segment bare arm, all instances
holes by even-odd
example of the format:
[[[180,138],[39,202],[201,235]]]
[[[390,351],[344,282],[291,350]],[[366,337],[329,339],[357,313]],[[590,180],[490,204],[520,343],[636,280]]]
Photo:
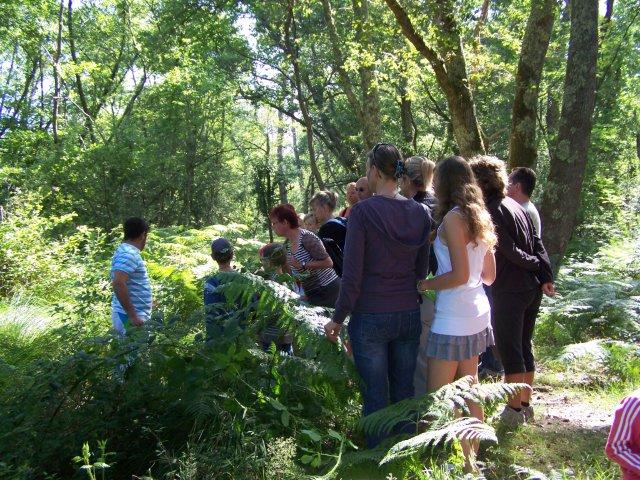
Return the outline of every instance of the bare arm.
[[[128,274],[119,270],[115,270],[114,274],[114,278],[112,281],[112,285],[115,295],[129,317],[133,325],[140,326],[144,323],[139,318],[131,301],[126,283],[129,278]]]
[[[444,235],[443,237],[446,241],[452,265],[452,270],[436,277],[419,282],[418,288],[420,291],[429,290],[441,290],[454,288],[467,283],[470,275],[468,256],[466,247],[467,243],[467,238],[466,227],[463,220],[459,215],[454,213],[446,216],[443,222]]]
[[[489,286],[495,281],[496,277],[496,264],[494,252],[490,248],[485,255],[483,264],[483,268],[481,276],[482,280],[485,285]]]

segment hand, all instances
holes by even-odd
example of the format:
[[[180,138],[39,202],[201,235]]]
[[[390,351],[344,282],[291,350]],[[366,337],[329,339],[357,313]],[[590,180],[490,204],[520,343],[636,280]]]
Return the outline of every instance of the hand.
[[[324,327],[325,333],[328,339],[333,342],[337,342],[338,336],[342,328],[342,325],[332,321],[329,321]]]
[[[417,288],[419,292],[424,292],[428,290],[429,290],[429,286],[428,279],[423,279],[425,280],[420,280],[418,283]]]
[[[543,284],[542,284],[541,288],[542,288],[543,293],[548,296],[551,297],[555,296],[556,293],[555,288],[553,282],[548,282]]]
[[[143,321],[138,315],[135,315],[131,317],[131,324],[134,326],[139,327],[143,326],[144,322]]]

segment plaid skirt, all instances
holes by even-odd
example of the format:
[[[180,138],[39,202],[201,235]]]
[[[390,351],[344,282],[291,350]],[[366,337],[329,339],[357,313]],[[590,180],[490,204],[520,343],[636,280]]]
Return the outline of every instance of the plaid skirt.
[[[425,351],[427,357],[445,360],[460,361],[469,359],[484,352],[490,346],[495,344],[492,327],[489,325],[486,329],[476,334],[464,336],[459,336],[440,334],[430,331],[429,334]]]

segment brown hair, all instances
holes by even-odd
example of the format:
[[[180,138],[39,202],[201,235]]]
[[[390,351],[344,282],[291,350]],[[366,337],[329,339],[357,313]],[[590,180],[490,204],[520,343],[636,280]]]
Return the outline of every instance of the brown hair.
[[[435,163],[423,156],[415,156],[408,158],[405,162],[405,174],[414,186],[420,190],[426,191],[431,188],[435,167]]]
[[[508,178],[505,163],[501,160],[494,156],[481,155],[470,158],[469,163],[474,174],[477,182],[482,191],[486,202],[496,199],[501,199],[505,197]]]
[[[401,151],[395,145],[383,143],[379,143],[368,153],[367,160],[368,166],[375,166],[385,177],[399,179],[404,173],[404,163]]]
[[[493,222],[484,204],[482,193],[476,182],[470,166],[464,158],[457,156],[451,156],[438,163],[435,169],[436,180],[435,185],[436,196],[438,200],[438,205],[436,211],[436,216],[440,222],[453,207],[458,207],[462,216],[466,223],[470,235],[474,244],[481,240],[491,248],[497,243]]]
[[[310,206],[317,202],[320,205],[329,207],[331,211],[335,210],[338,200],[338,196],[333,192],[326,190],[316,192],[310,200],[309,203]]]

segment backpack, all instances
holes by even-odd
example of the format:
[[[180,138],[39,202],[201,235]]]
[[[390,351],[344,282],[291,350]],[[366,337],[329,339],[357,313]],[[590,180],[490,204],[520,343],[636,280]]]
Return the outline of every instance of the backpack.
[[[329,238],[322,238],[321,240],[327,252],[333,263],[333,269],[340,278],[342,276],[343,260],[343,251],[339,246],[333,239]]]
[[[341,278],[343,267],[343,259],[344,259],[342,247],[332,238],[320,238],[327,252],[333,263],[333,268],[337,275]],[[347,219],[342,217],[337,217],[329,220],[327,223],[331,222],[331,223],[340,227],[345,230],[345,235],[346,237]]]

